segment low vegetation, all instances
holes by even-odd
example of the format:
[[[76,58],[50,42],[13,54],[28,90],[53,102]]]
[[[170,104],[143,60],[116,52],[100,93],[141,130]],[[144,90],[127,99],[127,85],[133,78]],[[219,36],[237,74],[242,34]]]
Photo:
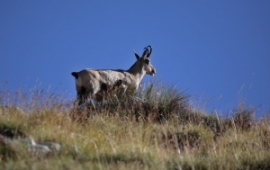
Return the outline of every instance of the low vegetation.
[[[73,108],[73,101],[65,100],[61,94],[54,94],[41,90],[35,90],[30,93],[0,91],[0,169],[66,169],[156,169],[169,170],[184,169],[270,169],[270,123],[268,117],[254,119],[255,110],[241,104],[228,117],[222,117],[218,114],[206,113],[191,106],[188,102],[188,98],[186,94],[169,85],[163,85],[157,81],[141,87],[135,96],[127,95],[112,95],[107,97],[106,101],[96,104],[95,109],[89,104],[79,108]],[[15,143],[26,136],[30,136],[37,141],[48,141],[57,143],[61,145],[61,151],[42,155],[31,154],[24,146]]]

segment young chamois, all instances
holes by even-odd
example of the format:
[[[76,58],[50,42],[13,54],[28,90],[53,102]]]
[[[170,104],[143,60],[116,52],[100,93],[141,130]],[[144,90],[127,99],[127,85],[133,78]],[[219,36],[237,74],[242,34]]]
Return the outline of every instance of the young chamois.
[[[156,73],[156,69],[150,64],[150,60],[149,58],[151,54],[152,50],[151,45],[145,47],[142,56],[140,56],[134,51],[135,56],[137,60],[128,70],[124,70],[118,69],[114,70],[106,69],[84,69],[79,72],[74,72],[70,73],[75,77],[78,104],[80,105],[85,102],[88,98],[96,100],[102,100],[102,95],[108,91],[113,91],[113,89],[122,87],[126,89],[123,91],[127,91],[136,92],[138,88],[141,81],[145,74],[153,75]]]

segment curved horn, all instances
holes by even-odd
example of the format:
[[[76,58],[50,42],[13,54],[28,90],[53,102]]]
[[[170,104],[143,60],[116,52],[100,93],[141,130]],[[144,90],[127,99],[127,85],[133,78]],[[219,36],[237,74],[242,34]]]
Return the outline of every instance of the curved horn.
[[[147,57],[148,57],[149,51],[148,46],[144,48],[144,53],[143,51],[142,57],[146,56]]]
[[[149,44],[147,47],[144,47],[148,49],[149,46],[149,50],[150,48],[148,55],[147,53],[147,58],[149,58],[151,54],[152,50],[152,48]]]

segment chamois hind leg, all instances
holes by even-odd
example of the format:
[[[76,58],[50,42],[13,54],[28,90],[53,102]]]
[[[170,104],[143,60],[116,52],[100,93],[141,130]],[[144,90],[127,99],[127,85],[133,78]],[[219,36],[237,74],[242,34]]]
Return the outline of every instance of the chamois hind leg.
[[[86,90],[83,86],[78,92],[77,90],[77,99],[75,100],[73,104],[74,104],[74,108],[71,113],[71,117],[75,120],[77,120],[81,121],[87,118],[84,113],[84,107],[87,100],[87,95]]]
[[[77,98],[74,103],[75,108],[76,107],[79,107],[86,103],[87,99],[87,95],[86,88],[83,87],[80,89],[81,90],[77,92]]]

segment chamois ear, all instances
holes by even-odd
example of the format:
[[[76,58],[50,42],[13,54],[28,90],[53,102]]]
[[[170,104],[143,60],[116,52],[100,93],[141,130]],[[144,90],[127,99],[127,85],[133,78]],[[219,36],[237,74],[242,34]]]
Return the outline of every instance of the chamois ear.
[[[137,59],[138,61],[140,58],[140,56],[134,51],[135,56]]]

